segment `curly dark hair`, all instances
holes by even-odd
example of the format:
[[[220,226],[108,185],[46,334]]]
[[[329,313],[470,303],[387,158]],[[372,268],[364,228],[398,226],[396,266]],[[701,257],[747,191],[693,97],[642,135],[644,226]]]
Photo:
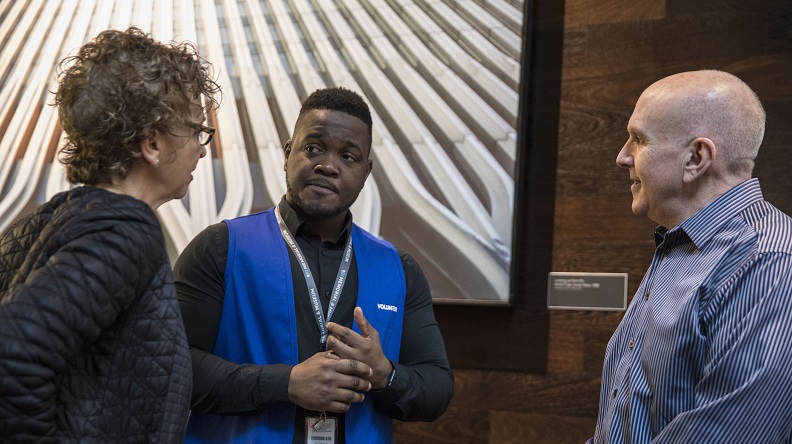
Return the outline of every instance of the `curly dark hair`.
[[[192,126],[192,106],[203,98],[205,109],[210,111],[219,105],[220,88],[212,76],[212,65],[197,54],[195,46],[189,42],[164,44],[155,40],[137,27],[130,27],[126,31],[108,30],[101,32],[94,40],[83,45],[76,55],[65,58],[59,64],[58,89],[55,93],[54,104],[58,107],[61,125],[67,136],[60,160],[65,166],[69,182],[90,185],[109,183],[125,178],[140,156],[140,142],[156,134],[168,132],[179,126]]]
[[[330,88],[318,89],[309,95],[302,104],[297,120],[299,122],[305,113],[311,110],[319,109],[323,109],[343,112],[358,118],[366,124],[368,131],[368,139],[370,144],[372,140],[372,119],[369,107],[363,98],[357,93],[349,89],[342,87],[328,87]]]

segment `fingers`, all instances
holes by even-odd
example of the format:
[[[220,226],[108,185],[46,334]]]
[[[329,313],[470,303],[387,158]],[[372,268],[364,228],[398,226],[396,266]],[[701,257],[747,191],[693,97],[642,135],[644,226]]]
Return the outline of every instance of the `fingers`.
[[[325,364],[327,372],[324,377],[328,379],[324,383],[331,386],[335,385],[339,387],[363,391],[370,391],[371,385],[366,379],[372,375],[373,371],[371,367],[359,361],[351,359],[342,359],[333,351],[324,352],[326,359],[331,361]]]
[[[334,335],[330,335],[327,340],[327,345],[328,349],[341,358],[370,365],[372,354],[375,348],[378,348],[378,344],[371,340],[365,339],[353,332],[354,337],[348,335],[345,339]]]
[[[372,375],[373,371],[371,367],[359,361],[352,359],[343,359],[339,358],[337,363],[334,369],[336,372],[352,376],[356,376],[364,378],[368,378]]]
[[[364,392],[371,390],[372,385],[366,378],[372,374],[372,369],[367,365],[354,360],[340,358],[337,354],[332,351],[318,353],[307,360],[293,367],[289,381],[289,398],[292,402],[310,410],[341,412],[347,411],[352,403],[362,402],[365,398]]]
[[[327,406],[325,410],[339,413],[343,413],[349,410],[351,404],[363,402],[365,398],[364,392],[370,391],[372,387],[371,383],[362,377],[364,375],[369,376],[372,371],[370,367],[357,361],[351,360],[343,360],[332,352],[327,352],[328,359],[333,361],[333,371],[329,379],[325,381],[320,398]]]
[[[312,410],[325,411],[331,411],[341,413],[346,412],[353,403],[359,403],[365,401],[365,394],[357,391],[336,387],[325,387],[313,396],[317,399],[308,406],[303,406]]]
[[[348,411],[351,406],[351,403],[337,402],[333,402],[328,404],[327,408],[322,409],[322,411],[327,411],[337,413],[344,413]]]
[[[341,395],[334,401],[327,403],[326,408],[320,409],[323,411],[329,411],[339,413],[343,413],[349,410],[351,404],[363,402],[365,398],[364,394],[352,391],[347,391],[347,393]]]
[[[341,338],[334,335],[330,335],[327,339],[327,348],[335,354],[340,357],[351,359],[355,359],[353,347],[349,345]]]
[[[345,345],[349,346],[352,348],[367,349],[370,345],[368,340],[372,340],[379,341],[379,336],[377,331],[365,318],[362,308],[356,307],[354,311],[354,319],[362,334],[357,333],[351,329],[332,322],[327,323],[328,331]],[[328,348],[332,346],[328,338]],[[332,344],[335,346],[341,344]]]
[[[352,330],[348,328],[332,322],[327,324],[328,332],[338,340],[343,343],[353,345],[358,342],[362,337]],[[328,339],[328,347],[331,346],[329,337]]]

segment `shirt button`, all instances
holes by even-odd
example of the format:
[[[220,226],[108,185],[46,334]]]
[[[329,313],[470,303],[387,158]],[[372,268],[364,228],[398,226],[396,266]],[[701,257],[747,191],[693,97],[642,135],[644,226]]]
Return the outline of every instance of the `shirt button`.
[[[329,290],[325,292],[325,296],[326,298],[330,298],[331,294],[331,290],[330,292]]]
[[[612,393],[612,397],[615,398],[616,398],[618,391],[617,389],[614,389]]]
[[[632,340],[628,342],[628,347],[631,351],[634,348],[635,344],[633,340]]]
[[[322,250],[321,253],[322,256],[327,256],[327,252],[326,250]]]
[[[645,301],[648,301],[649,299],[649,295],[648,291],[645,295]]]

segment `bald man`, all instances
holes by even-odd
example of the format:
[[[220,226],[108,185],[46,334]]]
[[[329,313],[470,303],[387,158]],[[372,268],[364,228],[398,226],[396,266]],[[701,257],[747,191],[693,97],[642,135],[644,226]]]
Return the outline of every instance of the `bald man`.
[[[764,134],[765,114],[756,94],[742,80],[725,72],[707,70],[675,74],[650,85],[639,98],[627,127],[629,136],[615,162],[630,173],[633,212],[659,224],[654,233],[656,248],[653,260],[624,317],[607,346],[602,379],[599,414],[595,435],[588,443],[789,443],[792,432],[792,219],[764,200],[758,180],[751,173]]]

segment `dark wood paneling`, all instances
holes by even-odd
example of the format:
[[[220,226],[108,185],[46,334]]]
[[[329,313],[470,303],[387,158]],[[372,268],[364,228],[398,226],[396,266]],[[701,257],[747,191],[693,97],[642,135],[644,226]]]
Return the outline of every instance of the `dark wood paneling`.
[[[538,373],[544,373],[546,366],[548,321],[546,310],[529,310],[519,307],[477,307],[440,305],[435,307],[435,313],[445,339],[449,359],[453,368],[509,370]]]
[[[792,2],[772,2],[767,9],[768,45],[767,49],[769,53],[780,53],[780,54],[792,52],[792,26],[789,25],[792,23]]]
[[[522,131],[529,136],[521,154],[531,160],[522,166],[529,192],[520,193],[517,212],[524,212],[516,234],[519,250],[528,252],[515,273],[515,308],[436,307],[455,371],[456,391],[448,412],[435,423],[398,423],[396,427],[398,443],[580,443],[593,434],[596,421],[599,386],[605,346],[622,316],[621,312],[542,311],[546,289],[546,271],[585,271],[628,272],[628,292],[632,296],[652,257],[652,222],[631,214],[628,173],[615,166],[615,157],[625,140],[627,120],[641,91],[653,82],[671,73],[706,68],[720,69],[735,73],[753,87],[767,110],[767,132],[754,173],[761,181],[766,199],[788,213],[792,212],[792,150],[788,144],[792,137],[792,4],[787,0],[633,0],[569,0],[563,2],[566,15],[559,21],[559,1],[536,0],[533,20],[541,29],[528,35],[544,44],[530,59],[531,101],[520,105],[530,108]],[[546,38],[563,36],[558,56],[562,58],[560,88],[554,91],[553,71],[559,65]],[[549,218],[541,220],[548,205],[553,207]],[[523,366],[533,370],[502,371]],[[551,224],[549,234],[541,228]],[[550,175],[541,168],[552,168]]]
[[[590,417],[591,408],[596,408],[599,388],[599,372],[594,373],[580,372],[574,375],[560,374],[540,375],[514,372],[472,371],[465,370],[458,373],[455,378],[457,391],[454,397],[454,406],[461,409],[472,409],[498,411],[508,411],[526,413]]]
[[[488,442],[501,444],[552,443],[582,443],[592,435],[591,430],[594,430],[596,424],[595,419],[565,416],[529,414],[497,411],[492,413],[491,417],[490,438]]]
[[[611,0],[607,1],[595,0],[576,0],[566,2],[565,20],[565,27],[577,27],[597,23],[631,22],[661,19],[665,17],[665,2],[654,0]]]
[[[670,18],[685,16],[689,17],[708,16],[736,16],[749,14],[752,15],[763,15],[771,5],[782,3],[776,0],[754,0],[750,1],[738,0],[709,0],[692,2],[688,0],[665,0],[667,12]]]
[[[401,444],[448,443],[502,443],[507,442],[544,443],[581,442],[581,438],[591,435],[595,422],[590,413],[598,401],[599,375],[591,372],[570,377],[558,375],[548,376],[511,372],[459,370],[455,374],[456,394],[448,410],[440,419],[432,423],[396,423],[396,442]],[[570,424],[571,430],[559,430],[553,424]],[[557,439],[573,439],[567,441]]]
[[[622,318],[622,312],[599,312],[559,311],[552,314],[551,319],[551,334],[549,343],[548,374],[560,377],[575,374],[600,376],[606,345],[612,333]]]
[[[490,430],[490,412],[486,410],[457,408],[453,404],[440,419],[431,423],[409,423],[395,422],[395,444],[401,444],[452,443],[461,444],[472,444],[487,443]]]

